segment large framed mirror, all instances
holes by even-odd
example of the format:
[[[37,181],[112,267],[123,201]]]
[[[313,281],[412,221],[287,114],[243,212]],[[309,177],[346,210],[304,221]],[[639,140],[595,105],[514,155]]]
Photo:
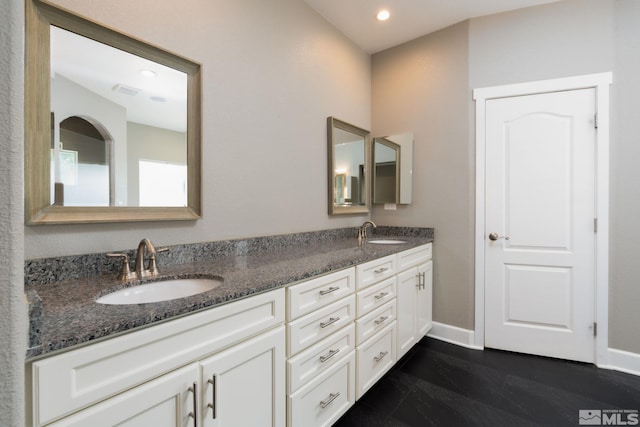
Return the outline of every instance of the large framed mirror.
[[[333,117],[328,117],[327,122],[328,150],[328,165],[329,215],[348,214],[368,214],[371,209],[371,181],[369,177],[371,149],[370,132]]]
[[[408,133],[373,138],[373,204],[412,204],[413,144],[413,133]]]
[[[33,224],[178,220],[193,220],[201,217],[201,66],[197,63],[80,16],[46,1],[28,0],[26,5],[25,118],[25,207],[26,223]]]

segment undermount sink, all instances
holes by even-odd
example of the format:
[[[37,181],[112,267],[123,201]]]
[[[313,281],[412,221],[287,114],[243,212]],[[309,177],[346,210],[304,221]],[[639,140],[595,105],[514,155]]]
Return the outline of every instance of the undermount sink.
[[[407,242],[403,240],[383,239],[377,239],[375,240],[370,240],[366,241],[369,243],[376,244],[403,244]]]
[[[140,285],[130,287],[113,292],[99,298],[96,302],[102,304],[122,305],[148,303],[164,301],[181,298],[198,294],[217,288],[222,284],[222,280],[203,278],[185,278],[145,283]]]

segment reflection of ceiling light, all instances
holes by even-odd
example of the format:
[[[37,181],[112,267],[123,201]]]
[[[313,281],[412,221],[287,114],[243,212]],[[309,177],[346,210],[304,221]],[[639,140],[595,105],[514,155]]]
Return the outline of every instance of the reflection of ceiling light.
[[[128,86],[121,84],[117,84],[112,87],[112,90],[117,92],[120,93],[132,96],[137,94],[142,90]]]
[[[377,19],[380,21],[385,21],[390,18],[390,14],[388,10],[380,10],[377,15]]]
[[[141,75],[147,78],[155,78],[157,77],[157,73],[151,70],[147,69],[141,69],[139,72]]]
[[[166,102],[167,100],[166,98],[158,96],[151,96],[150,99],[157,102]]]

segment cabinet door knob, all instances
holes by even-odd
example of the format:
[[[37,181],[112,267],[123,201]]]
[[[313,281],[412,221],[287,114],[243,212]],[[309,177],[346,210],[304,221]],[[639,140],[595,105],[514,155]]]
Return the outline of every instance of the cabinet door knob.
[[[378,356],[374,357],[374,361],[375,363],[379,363],[388,353],[389,352],[380,352]]]
[[[335,392],[337,393],[331,393],[326,401],[324,400],[320,402],[320,405],[322,409],[323,409],[330,405],[336,398],[340,396],[340,392]]]
[[[340,317],[330,317],[328,321],[320,323],[320,327],[323,328],[324,328],[340,320]]]
[[[208,383],[212,385],[212,403],[207,404],[207,407],[212,409],[212,419],[216,419],[216,377],[214,374],[211,379],[208,380]]]
[[[330,359],[337,354],[340,350],[340,349],[331,350],[331,348],[329,352],[326,356],[320,356],[320,362],[323,363]]]
[[[327,289],[319,291],[319,294],[322,295],[326,295],[330,293],[334,292],[340,289],[339,287],[331,287]]]
[[[193,427],[197,427],[197,382],[194,382],[192,386],[192,387],[187,388],[189,392],[193,393],[193,397],[192,401],[193,405],[193,411],[189,412],[188,416],[194,420]]]

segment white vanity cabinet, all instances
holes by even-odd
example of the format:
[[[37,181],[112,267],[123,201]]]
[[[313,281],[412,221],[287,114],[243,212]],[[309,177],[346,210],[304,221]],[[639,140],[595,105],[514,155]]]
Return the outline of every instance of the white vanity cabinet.
[[[285,340],[284,327],[282,326],[234,346],[200,362],[201,374],[201,405],[202,423],[197,426],[210,427],[235,426],[283,426],[285,422],[285,383],[284,356]]]
[[[430,330],[432,325],[432,244],[427,244],[397,254],[398,264],[397,299],[398,310],[397,321],[398,326],[397,339],[397,357],[400,358]]]
[[[397,262],[396,255],[391,255],[358,265],[356,269],[358,311],[356,322],[356,347],[357,383],[356,399],[358,399],[392,367],[396,360],[396,318],[397,314],[396,295],[396,274]]]
[[[354,320],[356,316],[355,281],[355,268],[348,268],[287,287],[287,378],[287,426],[295,427],[330,426],[355,403],[355,331]]]
[[[284,317],[284,289],[279,289],[170,321],[31,363],[31,418],[27,425],[78,426],[118,425],[133,426],[173,426],[218,425],[229,417],[244,416],[248,405],[257,408],[251,415],[252,426],[285,426],[284,362],[285,342]],[[217,419],[213,419],[210,403],[215,405]],[[216,400],[209,379],[216,383]],[[234,425],[234,417],[227,425]],[[253,386],[258,389],[254,395]]]

